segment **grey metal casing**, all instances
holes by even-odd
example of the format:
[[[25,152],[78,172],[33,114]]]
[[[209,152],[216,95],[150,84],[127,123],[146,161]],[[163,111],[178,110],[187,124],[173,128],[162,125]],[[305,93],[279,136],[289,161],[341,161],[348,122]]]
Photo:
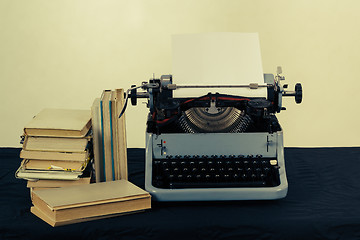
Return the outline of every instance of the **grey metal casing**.
[[[146,150],[145,173],[145,188],[152,196],[154,200],[161,201],[205,201],[228,200],[262,200],[279,199],[285,197],[287,193],[288,185],[286,176],[283,145],[283,131],[272,133],[263,132],[257,133],[198,133],[194,134],[180,133],[162,134],[158,135],[150,133],[146,133]],[[237,188],[211,188],[163,189],[157,188],[152,185],[152,162],[153,158],[160,159],[166,159],[166,155],[214,155],[261,155],[264,157],[271,157],[278,160],[280,179],[280,185],[275,187]]]
[[[228,200],[267,200],[284,198],[287,194],[288,188],[285,167],[283,137],[283,130],[273,133],[262,132],[248,133],[197,133],[193,134],[185,133],[180,133],[162,134],[158,135],[150,133],[146,133],[146,150],[145,173],[145,188],[152,196],[154,200],[161,201],[205,201]],[[152,184],[152,164],[153,158],[160,159],[166,159],[167,155],[230,155],[261,155],[268,158],[273,158],[277,160],[279,168],[280,180],[280,185],[275,187],[237,188],[209,188],[165,189],[156,188]],[[269,84],[274,84],[274,74],[264,74],[264,83]]]

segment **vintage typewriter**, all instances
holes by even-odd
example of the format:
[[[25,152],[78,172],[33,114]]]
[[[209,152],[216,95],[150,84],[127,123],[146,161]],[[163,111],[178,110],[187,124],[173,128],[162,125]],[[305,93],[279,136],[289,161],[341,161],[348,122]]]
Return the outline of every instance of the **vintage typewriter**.
[[[296,103],[302,102],[302,87],[300,83],[296,84],[295,91],[286,91],[287,85],[281,85],[279,81],[284,79],[282,75],[280,67],[276,76],[272,74],[264,74],[264,84],[195,86],[177,85],[173,83],[171,75],[164,75],[159,79],[154,78],[147,82],[143,82],[141,86],[133,86],[127,92],[126,100],[131,99],[132,105],[136,105],[138,98],[148,98],[147,105],[150,111],[148,115],[146,137],[145,187],[152,195],[154,200],[163,201],[194,201],[217,200],[247,200],[278,199],[286,196],[288,187],[285,168],[283,137],[283,132],[275,114],[285,109],[282,105],[282,96],[294,96]],[[219,93],[211,93],[201,96],[182,98],[173,98],[173,92],[181,88],[223,88],[267,88],[267,98],[227,95]]]

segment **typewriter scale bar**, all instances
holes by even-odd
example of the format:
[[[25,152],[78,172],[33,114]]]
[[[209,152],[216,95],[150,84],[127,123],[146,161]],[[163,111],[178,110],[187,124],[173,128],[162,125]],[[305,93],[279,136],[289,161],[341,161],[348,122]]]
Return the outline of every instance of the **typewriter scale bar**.
[[[277,150],[277,133],[268,133],[258,132],[256,133],[202,133],[192,134],[182,133],[153,135],[152,147],[153,151],[154,159],[165,159],[170,156],[176,157],[177,156],[183,156],[188,155],[192,156],[197,155],[201,156],[205,155],[209,156],[214,155],[220,156],[221,155],[227,156],[232,155],[238,156],[239,155],[249,156],[250,155],[255,156],[260,155],[265,158],[276,158]]]

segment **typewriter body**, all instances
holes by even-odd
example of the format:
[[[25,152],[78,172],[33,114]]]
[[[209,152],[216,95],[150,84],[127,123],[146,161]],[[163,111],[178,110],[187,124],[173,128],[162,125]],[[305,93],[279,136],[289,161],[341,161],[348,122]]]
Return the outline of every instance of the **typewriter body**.
[[[145,187],[155,200],[162,201],[204,201],[227,200],[254,200],[277,199],[285,197],[288,189],[284,157],[283,132],[275,114],[285,109],[282,105],[282,96],[294,96],[297,103],[302,101],[302,91],[301,84],[296,84],[295,91],[285,91],[286,85],[282,86],[279,81],[283,79],[279,71],[277,75],[269,74],[264,74],[264,84],[258,84],[223,86],[181,86],[174,84],[171,75],[164,75],[159,79],[154,78],[138,87],[133,86],[128,91],[127,98],[131,98],[131,103],[135,105],[138,98],[147,98],[149,111],[147,122],[146,139]],[[203,96],[180,98],[173,98],[173,92],[182,88],[218,88],[224,87],[245,88],[267,88],[267,98],[228,95],[219,93],[209,93]],[[140,93],[138,89],[145,90]]]

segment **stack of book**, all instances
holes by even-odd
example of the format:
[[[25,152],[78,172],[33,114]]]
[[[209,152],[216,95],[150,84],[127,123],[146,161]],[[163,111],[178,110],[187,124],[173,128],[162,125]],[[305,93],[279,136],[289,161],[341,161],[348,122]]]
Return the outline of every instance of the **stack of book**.
[[[24,128],[24,135],[23,148],[19,155],[23,159],[19,168],[16,173],[16,177],[28,180],[28,188],[55,188],[65,186],[90,183],[90,174],[84,174],[90,161],[92,156],[91,131],[91,112],[87,110],[59,109],[44,109],[34,117]]]
[[[84,185],[73,186],[64,188],[41,190],[42,191],[34,190],[33,193],[31,212],[52,226],[58,226],[87,221],[105,218],[142,211],[151,208],[151,198],[150,194],[126,180],[118,180]]]
[[[116,89],[115,91],[109,90],[104,90],[100,98],[95,99],[91,108],[93,132],[94,163],[95,167],[96,182],[113,181],[113,180],[128,179],[127,158],[126,128],[125,125],[125,117],[124,113],[120,119],[119,116],[124,106],[124,93],[123,89]]]
[[[151,198],[150,194],[126,180],[127,173],[126,143],[124,118],[117,118],[123,106],[123,90],[117,90],[104,93],[101,99],[97,99],[91,110],[73,110],[43,109],[24,129],[24,137],[23,148],[20,155],[23,160],[16,173],[16,177],[28,180],[27,186],[31,189],[31,197],[32,203],[31,212],[52,226],[57,226],[133,213],[151,208]],[[90,166],[89,162],[93,155],[92,147],[96,147],[96,154],[102,161],[95,164],[104,166],[102,173],[106,182],[91,183],[89,174],[86,174]],[[96,138],[92,138],[92,128],[95,128]],[[101,168],[96,168],[98,173]],[[91,143],[94,139],[96,144]],[[96,118],[91,119],[91,115]]]

